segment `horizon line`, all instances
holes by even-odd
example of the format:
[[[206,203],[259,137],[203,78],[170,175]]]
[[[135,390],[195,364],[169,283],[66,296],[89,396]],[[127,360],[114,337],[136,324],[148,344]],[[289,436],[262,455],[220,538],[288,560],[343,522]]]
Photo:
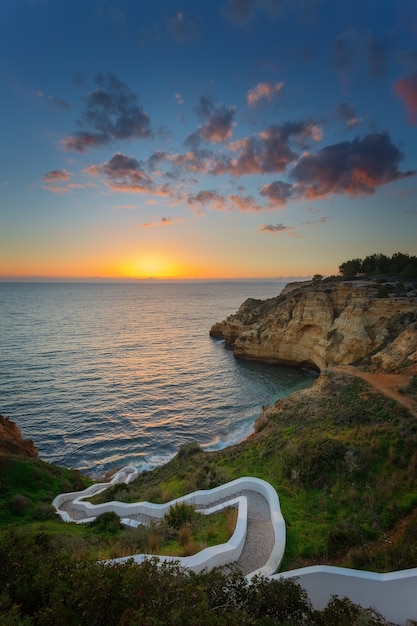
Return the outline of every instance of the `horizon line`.
[[[0,276],[0,283],[98,283],[144,283],[169,282],[173,283],[188,282],[275,282],[311,280],[312,275],[302,276],[255,277],[197,278],[188,278],[182,277],[178,278],[168,277],[128,277],[89,277],[31,276]]]

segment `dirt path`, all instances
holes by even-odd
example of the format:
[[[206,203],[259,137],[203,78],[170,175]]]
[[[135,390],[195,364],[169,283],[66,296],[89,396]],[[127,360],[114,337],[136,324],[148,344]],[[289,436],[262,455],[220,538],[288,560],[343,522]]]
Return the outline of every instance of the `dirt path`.
[[[400,390],[407,387],[412,382],[412,375],[396,374],[388,374],[365,372],[353,366],[338,365],[331,368],[335,371],[359,377],[363,379],[373,386],[385,395],[393,399],[407,408],[411,412],[413,416],[417,418],[417,403],[416,399],[406,395]]]

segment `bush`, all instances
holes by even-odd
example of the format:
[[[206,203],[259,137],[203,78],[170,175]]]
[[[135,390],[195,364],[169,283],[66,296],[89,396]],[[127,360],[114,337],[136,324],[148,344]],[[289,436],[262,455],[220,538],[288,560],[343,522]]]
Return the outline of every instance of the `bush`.
[[[114,512],[105,512],[97,517],[91,524],[91,528],[95,531],[99,533],[114,535],[122,529],[119,516]]]
[[[10,508],[12,512],[16,515],[22,516],[26,514],[30,508],[32,504],[32,500],[26,496],[19,494],[15,494],[12,498],[10,502]]]
[[[193,520],[197,514],[195,510],[192,506],[185,503],[177,502],[171,506],[168,512],[165,516],[165,520],[168,526],[172,527],[176,529],[180,529],[183,525]]]
[[[371,608],[366,609],[353,603],[346,597],[341,599],[333,595],[321,615],[317,615],[317,624],[321,626],[355,626],[371,626],[386,625],[387,623],[384,619],[378,612]]]

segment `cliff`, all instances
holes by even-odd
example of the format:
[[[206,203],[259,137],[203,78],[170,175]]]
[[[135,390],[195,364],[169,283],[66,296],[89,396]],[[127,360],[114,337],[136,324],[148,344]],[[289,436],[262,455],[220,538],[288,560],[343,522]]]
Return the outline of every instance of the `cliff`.
[[[252,299],[246,300],[235,314],[216,324],[210,330],[210,336],[222,338],[231,346],[236,357],[265,362],[314,367],[324,371],[328,366],[359,364],[378,371],[394,371],[405,367],[411,372],[417,371],[417,284],[396,281],[381,283],[370,281],[337,281],[331,282],[323,281],[289,284],[277,297],[263,301]]]
[[[0,455],[9,454],[35,458],[38,458],[38,451],[33,442],[30,440],[23,439],[20,431],[16,425],[5,417],[0,416]]]

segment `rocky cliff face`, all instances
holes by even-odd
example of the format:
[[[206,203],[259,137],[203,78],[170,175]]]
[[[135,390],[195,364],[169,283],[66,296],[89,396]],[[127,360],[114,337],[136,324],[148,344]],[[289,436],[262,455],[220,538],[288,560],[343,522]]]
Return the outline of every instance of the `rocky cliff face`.
[[[5,454],[12,454],[35,458],[38,458],[38,451],[34,444],[31,440],[27,440],[23,439],[20,431],[16,425],[5,417],[0,416],[0,455]]]
[[[316,367],[320,370],[326,369],[329,365],[363,363],[372,368],[388,371],[403,367],[417,367],[417,290],[415,285],[397,282],[381,283],[367,281],[333,282],[322,281],[288,285],[278,297],[263,301],[248,299],[242,304],[237,313],[214,325],[210,331],[210,336],[223,338],[232,347],[236,357],[267,362]]]

